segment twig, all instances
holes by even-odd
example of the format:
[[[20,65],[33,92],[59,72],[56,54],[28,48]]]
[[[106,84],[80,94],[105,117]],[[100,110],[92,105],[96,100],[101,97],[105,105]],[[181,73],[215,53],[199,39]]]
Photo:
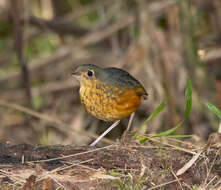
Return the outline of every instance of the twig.
[[[74,42],[74,47],[81,47],[86,46],[99,42],[104,39],[110,36],[121,29],[127,27],[127,26],[132,24],[135,20],[133,16],[125,16],[125,17],[115,23],[108,26],[104,29],[103,30],[92,33],[91,33],[80,38]]]
[[[67,79],[69,80],[58,81],[50,82],[46,82],[48,83],[41,85],[43,86],[35,87],[32,89],[32,94],[35,96],[42,95],[55,92],[69,89],[75,89],[73,88],[77,87],[76,82],[75,84],[71,83],[71,80]]]
[[[33,97],[38,96],[43,96],[46,94],[52,93],[56,92],[70,89],[74,89],[77,87],[77,83],[72,83],[70,79],[66,79],[68,80],[58,81],[48,82],[43,84],[39,86],[33,87],[32,89],[32,93]],[[17,101],[24,98],[21,90],[16,90],[16,89],[14,90],[1,93],[1,99],[5,99],[5,101],[11,100],[15,100]],[[12,96],[9,95],[13,94],[11,93],[16,94],[16,97]]]
[[[14,36],[14,47],[17,55],[18,61],[21,66],[21,70],[23,82],[23,84],[25,91],[28,104],[31,108],[32,103],[31,88],[30,83],[30,79],[28,67],[27,62],[25,59],[24,52],[24,44],[25,46],[24,38],[24,34],[25,22],[21,23],[20,22],[21,17],[22,9],[25,9],[25,5],[24,0],[20,2],[12,0],[11,1],[11,11],[13,20]]]
[[[57,63],[55,62],[64,61],[66,59],[70,58],[71,54],[71,51],[69,49],[62,47],[61,47],[54,53],[50,57],[34,60],[29,63],[29,71],[32,71],[40,68],[47,65]],[[17,71],[12,71],[14,72],[6,73],[8,74],[0,78],[0,83],[4,83],[8,80],[15,80],[15,78],[19,76],[19,72]]]
[[[182,168],[177,171],[176,175],[178,176],[182,174],[188,170],[196,161],[204,150],[202,150],[197,153],[197,154],[193,156],[191,160],[186,163]]]
[[[215,187],[216,187],[221,183],[221,179],[219,180],[218,181],[216,184],[214,184],[213,188],[210,189],[215,189]],[[221,186],[219,186],[219,190],[221,189]],[[217,190],[218,190],[218,189],[217,188]]]
[[[208,183],[203,185],[203,186],[206,190],[210,184],[213,183],[214,183],[214,181],[217,177],[218,176],[213,176],[212,179],[210,179]]]
[[[78,166],[83,168],[95,171],[98,171],[99,169],[92,168],[88,166],[84,165],[81,165],[80,162]],[[62,162],[60,163],[67,164],[74,164],[71,162],[63,161],[65,162],[60,161]]]
[[[179,179],[176,174],[175,174],[173,170],[171,170],[171,172],[173,175],[177,180],[182,190],[183,190],[182,184],[181,183]]]
[[[87,159],[89,160],[85,160],[77,163],[72,164],[68,166],[60,167],[55,169],[49,172],[51,173],[55,173],[56,172],[65,170],[71,168],[75,166],[77,166],[81,164],[90,162],[94,160],[95,159]]]
[[[173,138],[168,138],[169,141],[173,141],[177,142],[181,144],[185,144],[183,145],[191,147],[194,148],[192,147],[196,148],[196,145],[192,144],[191,142],[185,141],[179,139]]]
[[[157,185],[153,187],[147,189],[147,190],[151,190],[159,188],[167,185],[178,181],[177,178],[176,180],[168,181],[170,182],[163,183],[159,185]],[[181,180],[180,178],[179,180]]]
[[[0,100],[0,106],[2,106],[18,110],[19,111],[20,111],[35,117],[46,121],[57,125],[55,125],[53,127],[62,132],[66,134],[71,132],[65,129],[68,128],[68,125],[60,120],[46,114],[43,114],[28,108],[24,107],[20,105],[6,102],[2,100]],[[84,131],[80,131],[76,130],[73,129],[73,131],[80,134],[89,137],[97,139],[98,135],[92,134],[88,132]],[[111,144],[114,142],[105,138],[103,138],[103,142],[105,142],[109,144]]]
[[[191,154],[196,155],[197,153],[184,148],[176,146],[177,145],[173,145],[168,143],[162,142],[156,138],[151,138],[151,141],[153,141],[166,145],[174,148],[178,150],[186,152]]]
[[[193,156],[191,160],[185,164],[182,168],[177,171],[176,175],[180,175],[182,174],[190,168],[196,161],[202,153],[204,151],[211,145],[211,140],[212,140],[210,137],[207,143],[197,154]],[[207,174],[207,176],[204,183],[205,185],[207,181],[213,166],[214,166],[215,161],[217,157],[221,150],[220,148],[216,153],[215,157],[211,166]]]
[[[48,29],[52,30],[57,33],[61,35],[65,35],[69,34],[77,36],[81,37],[80,36],[84,35],[89,32],[89,30],[76,26],[72,25],[72,23],[68,22],[64,20],[65,21],[59,21],[56,19],[48,20],[40,18],[34,16],[30,16],[30,24],[34,25],[44,30]]]
[[[28,161],[34,163],[47,162],[57,160],[68,158],[77,156],[90,153],[93,152],[99,151],[105,149],[112,147],[114,146],[112,145],[108,145],[110,146],[101,147],[103,148],[98,148],[91,150],[87,151],[74,154],[63,156],[49,159],[34,161]]]

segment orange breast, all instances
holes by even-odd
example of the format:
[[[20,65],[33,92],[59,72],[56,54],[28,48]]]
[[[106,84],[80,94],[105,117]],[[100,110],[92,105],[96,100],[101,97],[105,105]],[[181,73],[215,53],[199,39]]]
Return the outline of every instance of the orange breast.
[[[137,95],[134,89],[127,89],[123,91],[123,93],[117,96],[115,101],[112,101],[112,105],[110,111],[111,109],[112,114],[116,119],[120,119],[126,117],[132,113],[136,111],[141,102],[141,98],[138,96]],[[108,109],[107,110],[108,112]]]
[[[113,121],[121,119],[128,116],[129,115],[137,109],[141,102],[141,97],[137,95],[136,91],[137,89],[136,88],[132,89],[123,89],[119,87],[114,87],[112,88],[99,83],[93,84],[88,83],[80,87],[80,95],[81,101],[87,111],[96,117],[102,120],[109,121]]]

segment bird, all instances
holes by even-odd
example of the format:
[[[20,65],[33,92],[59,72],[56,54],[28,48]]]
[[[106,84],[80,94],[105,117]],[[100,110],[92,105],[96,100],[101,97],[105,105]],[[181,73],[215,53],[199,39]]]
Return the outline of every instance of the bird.
[[[113,122],[113,124],[101,135],[92,143],[91,142],[90,146],[94,146],[108,133],[115,127],[119,124],[121,119],[126,117],[130,115],[130,117],[127,128],[127,132],[129,130],[136,111],[140,104],[142,99],[147,99],[148,94],[142,84],[136,79],[126,71],[122,69],[114,67],[108,67],[104,68],[97,66],[93,64],[84,64],[76,67],[72,74],[77,81],[79,82],[80,86],[79,93],[81,102],[88,113],[101,120],[109,122]]]

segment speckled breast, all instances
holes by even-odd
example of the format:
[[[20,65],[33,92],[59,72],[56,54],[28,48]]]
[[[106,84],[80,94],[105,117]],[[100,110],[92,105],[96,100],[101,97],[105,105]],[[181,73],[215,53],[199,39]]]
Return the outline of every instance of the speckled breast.
[[[107,121],[114,121],[126,117],[136,110],[139,105],[140,105],[141,101],[141,97],[137,95],[136,91],[141,87],[127,88],[123,88],[119,86],[112,86],[105,84],[103,84],[98,81],[97,81],[93,83],[88,83],[80,86],[80,95],[81,101],[87,111],[88,112],[99,119]]]

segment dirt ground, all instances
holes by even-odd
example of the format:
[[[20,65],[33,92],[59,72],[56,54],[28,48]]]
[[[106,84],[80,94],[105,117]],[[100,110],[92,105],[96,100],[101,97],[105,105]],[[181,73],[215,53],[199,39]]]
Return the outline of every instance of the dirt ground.
[[[82,146],[82,147],[58,145],[54,146],[35,146],[26,144],[14,145],[0,143],[0,178],[1,190],[10,189],[35,190],[72,189],[80,190],[91,189],[123,190],[166,189],[170,190],[177,189],[221,189],[221,161],[220,134],[215,133],[211,135],[207,144],[201,147],[196,147],[193,143],[172,139],[153,139],[141,144],[137,142],[120,142],[100,148]]]

